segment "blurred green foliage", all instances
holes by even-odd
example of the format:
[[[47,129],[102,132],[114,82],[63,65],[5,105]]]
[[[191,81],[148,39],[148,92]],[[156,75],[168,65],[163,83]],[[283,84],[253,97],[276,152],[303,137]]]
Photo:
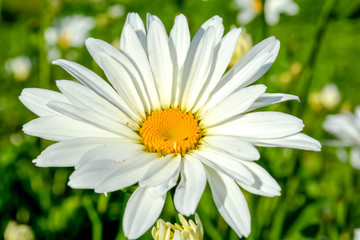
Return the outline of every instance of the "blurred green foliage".
[[[37,168],[31,162],[50,142],[25,135],[21,129],[23,124],[36,117],[21,104],[18,97],[24,87],[42,87],[56,90],[55,79],[72,79],[66,72],[48,62],[44,36],[45,29],[50,26],[55,18],[76,14],[91,16],[96,20],[96,26],[89,35],[111,43],[118,41],[127,14],[113,19],[108,14],[108,8],[116,4],[121,4],[126,12],[138,12],[144,20],[147,12],[160,16],[169,32],[175,16],[181,12],[187,16],[192,36],[204,21],[214,15],[223,16],[226,32],[236,23],[237,10],[231,1],[214,0],[198,1],[190,0],[132,0],[108,1],[63,0],[42,1],[1,0],[0,38],[0,203],[0,235],[4,233],[7,224],[12,220],[31,226],[36,239],[125,239],[121,229],[121,221],[125,205],[130,193],[118,191],[107,196],[96,194],[89,190],[74,190],[66,185],[73,168]],[[272,106],[267,109],[294,114],[304,120],[305,126],[304,132],[319,140],[333,138],[322,130],[322,124],[326,115],[336,113],[343,109],[351,110],[360,103],[358,95],[360,80],[359,58],[360,54],[360,1],[348,0],[319,0],[315,1],[297,0],[300,10],[297,16],[281,16],[279,25],[268,27],[260,16],[246,26],[255,43],[274,34],[281,42],[280,53],[275,63],[267,74],[258,81],[268,86],[268,92],[281,92],[301,96],[302,103],[290,102]],[[334,147],[323,146],[322,153],[287,149],[261,148],[262,157],[259,161],[282,186],[282,196],[270,198],[245,193],[252,217],[252,228],[249,239],[343,239],[352,239],[354,228],[360,227],[360,171],[353,169],[349,163],[339,161]],[[210,190],[207,188],[201,200],[197,211],[204,224],[206,239],[239,239],[220,216],[213,202]],[[332,110],[313,108],[308,100],[310,93],[320,91],[326,83],[334,83],[339,87],[342,99],[339,106]],[[31,76],[25,81],[15,81],[13,76],[6,71],[4,65],[6,60],[20,55],[29,56],[32,63]],[[76,61],[104,76],[83,46],[79,49],[69,49],[76,52]],[[176,222],[175,213],[170,193],[161,217],[166,221]],[[151,239],[149,232],[140,239]],[[296,73],[291,72],[295,65],[299,68]]]

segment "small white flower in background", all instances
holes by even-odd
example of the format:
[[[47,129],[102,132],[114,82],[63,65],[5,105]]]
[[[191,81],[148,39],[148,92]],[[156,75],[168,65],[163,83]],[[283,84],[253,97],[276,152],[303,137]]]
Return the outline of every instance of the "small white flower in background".
[[[354,240],[360,240],[360,228],[356,228],[354,231]]]
[[[18,57],[11,59],[7,60],[5,63],[5,69],[8,73],[13,75],[14,79],[19,82],[26,81],[30,75],[31,71],[32,65],[30,58],[26,56],[18,56]]]
[[[23,224],[19,224],[12,220],[10,220],[4,232],[4,240],[33,240],[35,239],[33,231],[30,226]]]
[[[341,96],[338,88],[334,83],[325,85],[320,94],[320,100],[325,109],[330,110],[334,110],[339,104],[341,100]]]
[[[280,14],[284,13],[288,15],[292,16],[297,14],[299,10],[298,5],[291,0],[266,0],[264,9],[265,13],[265,18],[266,22],[270,25],[276,25],[279,21]]]
[[[237,16],[237,22],[245,25],[252,21],[253,19],[263,11],[263,5],[262,0],[235,0],[235,5],[240,11],[238,15]]]
[[[108,8],[108,14],[110,17],[115,19],[118,18],[122,17],[125,13],[125,9],[124,9],[123,5],[119,4],[116,4]]]
[[[131,239],[138,238],[152,226],[161,213],[168,190],[175,186],[174,204],[177,211],[186,216],[194,214],[208,180],[217,207],[224,219],[240,237],[250,235],[250,215],[246,200],[239,186],[250,192],[266,196],[280,196],[280,186],[262,167],[254,162],[261,157],[255,146],[286,147],[319,151],[320,143],[301,132],[304,126],[302,120],[284,113],[267,111],[253,112],[258,108],[290,100],[299,100],[297,96],[278,93],[265,93],[266,87],[260,84],[250,86],[269,69],[278,54],[280,43],[275,37],[270,37],[255,46],[224,74],[237,44],[241,29],[233,29],[223,37],[224,28],[221,17],[215,16],[204,23],[191,41],[188,24],[184,15],[177,16],[169,37],[162,22],[158,17],[148,14],[146,28],[138,14],[129,13],[120,38],[120,51],[103,41],[91,38],[86,41],[86,46],[94,59],[104,71],[112,86],[93,72],[74,62],[59,59],[53,63],[62,67],[81,82],[58,80],[57,85],[62,93],[36,88],[23,90],[19,100],[40,117],[24,125],[23,130],[28,134],[59,142],[52,145],[42,152],[34,162],[37,166],[76,167],[70,178],[69,185],[74,188],[93,189],[99,193],[116,191],[139,183],[138,187],[131,196],[126,207],[123,220],[123,229],[126,236]]]
[[[332,84],[326,84],[320,92],[313,92],[309,94],[308,100],[311,108],[315,110],[320,111],[324,109],[331,111],[335,109],[339,104],[341,100],[341,96],[338,88],[335,84],[331,83]]]
[[[343,114],[331,115],[327,116],[324,125],[324,129],[339,138],[339,140],[328,141],[328,145],[333,145],[339,147],[351,147],[350,158],[350,162],[355,169],[360,169],[360,105],[355,110],[355,114],[348,112]]]
[[[53,58],[60,54],[60,50],[64,50],[68,49],[72,47],[78,48],[83,46],[85,41],[88,37],[89,31],[95,27],[95,20],[91,17],[86,17],[82,15],[74,15],[55,19],[52,27],[47,28],[45,31],[45,41],[48,46],[50,55],[48,57],[50,61],[55,59]]]
[[[158,219],[156,227],[152,227],[152,236],[154,240],[203,240],[204,232],[202,224],[198,215],[195,213],[195,223],[190,219],[188,223],[186,220],[180,213],[178,216],[180,221],[182,225],[176,224],[178,223],[173,224],[168,222],[165,223],[162,219]]]
[[[284,13],[288,15],[296,15],[299,9],[297,4],[292,1],[294,0],[265,0],[264,7],[261,0],[235,0],[235,5],[241,10],[237,17],[237,21],[241,24],[247,24],[250,22],[258,15],[264,10],[265,19],[268,25],[276,25],[279,21],[280,14]]]
[[[236,46],[232,57],[228,66],[228,68],[230,68],[236,64],[240,59],[242,57],[251,49],[253,45],[251,35],[247,33],[245,29],[243,27],[240,35]]]

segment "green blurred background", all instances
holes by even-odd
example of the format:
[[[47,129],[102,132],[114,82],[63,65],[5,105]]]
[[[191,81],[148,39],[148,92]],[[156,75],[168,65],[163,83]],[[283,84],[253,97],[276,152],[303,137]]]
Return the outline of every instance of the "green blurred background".
[[[118,43],[127,12],[138,12],[144,21],[148,12],[159,16],[169,32],[177,14],[184,13],[188,20],[192,37],[203,22],[214,15],[222,16],[227,33],[232,25],[239,26],[236,21],[238,11],[231,0],[137,0],[111,1],[91,0],[44,1],[38,0],[0,0],[1,15],[0,32],[0,239],[4,236],[5,229],[11,224],[24,224],[30,227],[36,239],[125,239],[121,229],[121,221],[125,205],[131,193],[119,191],[111,193],[106,197],[89,190],[74,190],[66,185],[73,168],[37,168],[32,162],[51,142],[28,136],[22,132],[22,125],[36,117],[17,100],[23,88],[38,87],[56,90],[55,79],[73,79],[65,71],[49,62],[47,57],[49,49],[44,41],[44,31],[60,17],[82,14],[94,18],[95,26],[88,35],[114,44]],[[334,138],[323,131],[322,124],[327,115],[353,109],[360,104],[359,92],[360,82],[360,0],[296,0],[300,12],[295,16],[281,15],[279,24],[267,27],[261,15],[245,26],[255,44],[269,36],[275,35],[282,43],[278,58],[267,74],[257,82],[268,85],[267,92],[280,92],[298,95],[301,99],[301,104],[294,101],[275,105],[265,109],[280,111],[296,115],[305,121],[305,133],[321,141]],[[249,206],[252,219],[251,233],[248,239],[353,239],[354,228],[360,228],[360,170],[354,169],[348,161],[340,161],[338,157],[339,150],[333,147],[323,146],[322,152],[314,152],[277,148],[259,148],[262,156],[258,162],[278,181],[282,188],[281,197],[268,198],[245,193]],[[220,216],[213,202],[208,186],[197,209],[204,226],[206,239],[239,239]],[[85,47],[60,49],[60,57],[74,60],[104,76],[101,70],[94,62]],[[18,56],[28,56],[31,63],[29,76],[18,77],[5,66],[7,61]],[[319,97],[323,88],[330,83],[336,84],[340,93],[339,101],[329,107]],[[169,193],[161,218],[167,221],[176,222],[176,213]],[[140,239],[151,239],[150,230]]]

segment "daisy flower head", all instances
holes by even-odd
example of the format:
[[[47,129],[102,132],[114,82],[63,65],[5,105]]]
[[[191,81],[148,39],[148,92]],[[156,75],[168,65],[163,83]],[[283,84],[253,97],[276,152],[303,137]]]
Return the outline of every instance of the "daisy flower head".
[[[264,11],[265,19],[266,23],[270,25],[276,25],[279,21],[280,14],[284,13],[288,15],[296,15],[299,9],[297,4],[292,1],[294,0],[266,0],[263,6],[263,1],[259,0],[235,0],[235,6],[241,10],[237,17],[237,21],[241,24],[247,24],[253,20],[259,14]]]
[[[61,93],[42,89],[24,89],[20,97],[21,102],[40,117],[24,125],[23,129],[25,133],[58,142],[45,149],[34,162],[37,166],[46,167],[53,166],[57,167],[74,166],[75,170],[70,177],[69,185],[74,188],[94,189],[98,193],[112,192],[135,184],[139,184],[127,203],[123,219],[123,231],[129,239],[138,238],[153,225],[161,213],[168,190],[175,186],[174,203],[176,210],[186,216],[194,214],[208,180],[216,204],[222,216],[239,236],[248,236],[250,232],[250,216],[248,206],[239,186],[253,193],[268,196],[280,196],[280,188],[276,181],[261,167],[254,162],[261,157],[255,146],[286,147],[319,151],[320,143],[302,133],[303,121],[293,116],[278,112],[249,112],[261,107],[289,100],[299,100],[295,95],[265,93],[266,87],[262,85],[251,85],[268,70],[276,58],[281,43],[273,36],[255,46],[224,74],[233,54],[241,29],[233,29],[223,37],[224,28],[221,17],[214,16],[203,24],[191,40],[187,21],[184,15],[178,15],[169,36],[159,17],[147,14],[146,28],[138,14],[129,13],[120,38],[120,51],[103,41],[91,38],[86,41],[86,45],[93,58],[103,70],[111,85],[90,70],[76,63],[65,60],[54,61],[77,79],[80,83],[64,80],[56,81]]]
[[[61,54],[60,53],[61,50],[67,50],[70,48],[78,48],[83,46],[85,41],[88,37],[89,32],[95,27],[95,20],[91,17],[87,17],[79,14],[55,19],[53,25],[45,30],[44,36],[48,49],[48,59],[51,60],[57,59]]]
[[[338,140],[329,141],[329,144],[342,147],[351,147],[350,158],[350,162],[352,166],[356,169],[360,169],[360,106],[357,106],[354,114],[348,112],[341,114],[331,115],[327,116],[323,125],[325,130],[339,138]]]
[[[204,235],[204,230],[199,216],[195,212],[195,222],[191,220],[187,221],[181,214],[177,214],[182,225],[176,224],[178,223],[173,224],[169,222],[165,222],[161,219],[158,220],[156,226],[152,228],[152,236],[154,240],[202,240]]]

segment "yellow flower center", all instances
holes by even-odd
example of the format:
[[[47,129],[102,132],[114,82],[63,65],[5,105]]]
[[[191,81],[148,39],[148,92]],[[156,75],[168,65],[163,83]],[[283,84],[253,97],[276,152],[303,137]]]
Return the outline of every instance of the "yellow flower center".
[[[201,130],[198,124],[198,120],[190,113],[183,112],[177,108],[170,109],[153,112],[146,119],[140,129],[140,133],[145,145],[149,151],[158,153],[164,155],[172,153],[181,153],[183,154],[196,147],[201,136]]]
[[[263,8],[263,5],[261,0],[254,0],[252,4],[253,9],[257,14],[258,12],[258,14],[262,12]]]

